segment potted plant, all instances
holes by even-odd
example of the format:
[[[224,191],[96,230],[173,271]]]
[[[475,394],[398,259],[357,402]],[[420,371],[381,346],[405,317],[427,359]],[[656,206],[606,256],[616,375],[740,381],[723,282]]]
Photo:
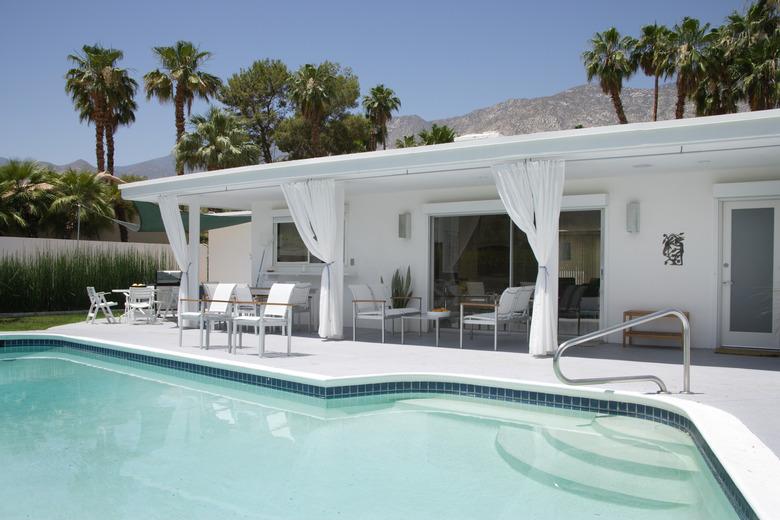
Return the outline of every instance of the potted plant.
[[[410,266],[407,266],[407,268],[405,276],[400,268],[395,270],[391,280],[391,286],[392,306],[395,308],[405,308],[408,304],[413,292],[411,288],[411,275]]]

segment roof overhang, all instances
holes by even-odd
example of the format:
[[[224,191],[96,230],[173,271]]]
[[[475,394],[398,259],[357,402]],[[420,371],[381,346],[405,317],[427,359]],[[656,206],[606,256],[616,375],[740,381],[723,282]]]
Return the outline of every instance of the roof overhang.
[[[759,157],[751,151],[771,151],[760,156],[759,162],[768,168],[777,165],[780,158],[780,109],[727,115],[539,133],[456,142],[447,144],[271,163],[143,181],[120,186],[124,199],[155,202],[160,194],[175,194],[183,200],[221,194],[220,201],[229,201],[229,194],[279,186],[285,182],[314,178],[334,178],[340,181],[419,176],[429,174],[461,172],[465,175],[485,174],[494,163],[531,158],[557,157],[579,165],[573,170],[567,164],[567,177],[582,178],[603,176],[603,167],[598,166],[606,161],[659,157],[669,158],[728,152],[747,152],[746,156]]]

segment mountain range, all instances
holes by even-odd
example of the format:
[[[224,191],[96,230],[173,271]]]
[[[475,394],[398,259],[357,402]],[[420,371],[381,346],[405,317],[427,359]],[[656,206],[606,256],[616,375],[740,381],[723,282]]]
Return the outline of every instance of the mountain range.
[[[618,122],[611,100],[598,86],[589,84],[578,86],[550,96],[526,99],[510,99],[488,107],[475,110],[464,115],[428,121],[416,115],[395,116],[388,124],[388,146],[393,147],[396,139],[430,128],[433,124],[446,125],[454,129],[457,135],[494,131],[504,135],[513,135],[575,128],[578,124],[587,127],[610,125]],[[621,96],[629,122],[650,121],[652,116],[653,89],[635,88],[624,88]],[[175,165],[173,157],[169,155],[129,165],[116,167],[116,174],[121,175],[131,174],[153,178],[175,175]],[[676,90],[673,85],[660,88],[658,120],[673,119],[676,99]],[[57,172],[70,168],[95,171],[95,167],[87,161],[79,159],[70,163],[59,165],[40,161]],[[687,106],[686,115],[693,115],[693,107]],[[0,165],[9,159],[0,157]]]

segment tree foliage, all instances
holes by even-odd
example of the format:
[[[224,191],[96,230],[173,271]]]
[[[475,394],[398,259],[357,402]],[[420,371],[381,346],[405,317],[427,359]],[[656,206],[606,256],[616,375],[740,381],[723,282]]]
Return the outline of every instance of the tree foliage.
[[[290,97],[295,109],[295,115],[281,123],[277,132],[277,144],[280,150],[286,153],[288,159],[296,159],[356,152],[365,150],[369,132],[367,121],[359,123],[350,111],[357,107],[360,91],[358,79],[351,70],[336,63],[326,61],[318,65],[307,64],[301,67],[291,78]]]
[[[0,230],[5,234],[22,234],[32,237],[36,237],[40,231],[39,220],[48,211],[50,187],[48,172],[37,163],[33,161],[11,160],[0,167]]]
[[[671,43],[672,31],[665,26],[655,23],[650,25],[646,25],[641,28],[641,34],[634,47],[631,58],[634,67],[640,68],[645,74],[654,78],[654,93],[652,113],[653,122],[657,120],[659,91],[659,78],[666,78],[673,74],[674,70],[671,60]]]
[[[697,115],[711,115],[732,113],[739,110],[741,104],[746,104],[750,110],[762,110],[780,107],[780,3],[776,0],[758,0],[748,6],[742,14],[734,10],[720,27],[713,27],[694,18],[685,17],[670,30],[656,24],[644,26],[633,50],[631,63],[655,80],[653,119],[657,117],[658,88],[659,78],[673,78],[677,89],[675,117],[681,118],[685,116],[686,102],[694,101]],[[591,43],[592,48],[583,55],[589,80],[598,76],[604,92],[616,99],[615,92],[626,77],[630,68],[618,65],[623,61],[616,52],[606,52],[623,46],[618,44],[617,33],[606,35],[615,28],[603,33],[598,33]]]
[[[185,108],[189,116],[193,102],[197,97],[207,100],[217,94],[222,83],[219,78],[202,70],[203,65],[211,56],[210,52],[202,51],[192,43],[187,41],[178,41],[172,46],[153,47],[153,51],[162,67],[147,73],[144,77],[145,90],[147,99],[156,98],[161,102],[173,101],[175,109],[176,143],[180,140],[185,131]],[[178,167],[177,174],[183,174],[183,169]]]
[[[69,55],[68,60],[75,66],[66,73],[66,92],[70,95],[81,120],[94,124],[96,132],[96,164],[99,171],[107,171],[113,174],[114,151],[114,142],[113,135],[120,125],[128,125],[135,121],[135,111],[137,107],[134,99],[138,83],[130,77],[127,70],[118,66],[118,62],[124,57],[121,50],[103,48],[98,45],[84,45],[81,52]]]
[[[205,115],[196,115],[191,118],[190,123],[192,130],[184,134],[177,144],[174,150],[178,168],[182,169],[186,167],[192,170],[205,169],[209,171],[220,169],[249,165],[259,163],[260,149],[251,139],[242,122],[239,118],[228,112],[212,106]]]
[[[395,141],[395,148],[405,148],[428,145],[441,144],[453,142],[456,136],[455,131],[446,125],[438,125],[434,123],[430,129],[420,131],[417,136],[411,135],[407,135]]]
[[[247,69],[243,69],[230,77],[220,90],[219,99],[232,113],[245,119],[247,132],[261,150],[264,162],[269,163],[274,159],[275,134],[279,125],[289,113],[290,101],[288,97],[291,79],[290,71],[282,61],[266,59],[256,61]]]
[[[64,238],[75,238],[78,226],[82,237],[96,237],[99,231],[112,226],[111,219],[115,217],[115,213],[110,201],[110,192],[108,184],[89,171],[77,171],[71,169],[61,173],[48,175],[51,185],[49,210],[44,220],[56,236]]]
[[[368,150],[376,150],[378,142],[383,145],[383,149],[386,148],[387,132],[387,123],[392,119],[392,113],[399,110],[401,105],[400,99],[396,96],[393,90],[381,84],[372,88],[367,95],[363,97],[362,104],[367,118],[371,124],[371,130]]]
[[[614,26],[603,32],[596,33],[590,42],[590,48],[583,53],[582,58],[586,67],[587,78],[589,82],[597,78],[602,91],[610,96],[620,124],[627,124],[627,120],[620,95],[624,83],[636,71],[636,63],[632,56],[634,55],[637,42],[633,37],[621,35]]]

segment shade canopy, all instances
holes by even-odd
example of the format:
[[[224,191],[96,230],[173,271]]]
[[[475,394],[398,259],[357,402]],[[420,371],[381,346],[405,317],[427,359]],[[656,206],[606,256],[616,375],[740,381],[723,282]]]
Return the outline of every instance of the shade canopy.
[[[133,201],[140,221],[140,227],[139,232],[166,232],[161,215],[159,206],[155,203],[139,201]],[[201,231],[205,231],[227,227],[250,222],[251,220],[251,215],[203,213],[200,217],[200,225]],[[189,231],[189,216],[187,211],[181,211],[181,217],[185,231]]]

